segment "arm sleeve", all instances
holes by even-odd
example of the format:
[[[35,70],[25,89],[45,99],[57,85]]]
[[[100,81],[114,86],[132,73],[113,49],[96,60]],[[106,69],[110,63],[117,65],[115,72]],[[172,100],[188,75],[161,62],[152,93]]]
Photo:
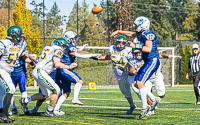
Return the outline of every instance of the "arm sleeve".
[[[93,56],[92,54],[86,54],[82,55],[77,52],[75,52],[75,56],[79,58],[89,58]]]
[[[188,70],[189,69],[191,69],[191,63],[189,58]]]

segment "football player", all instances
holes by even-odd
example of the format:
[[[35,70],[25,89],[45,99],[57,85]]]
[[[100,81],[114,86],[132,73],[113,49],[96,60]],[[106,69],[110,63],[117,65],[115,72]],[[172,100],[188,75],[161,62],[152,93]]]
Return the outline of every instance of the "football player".
[[[72,103],[75,104],[83,105],[83,104],[78,98],[80,90],[82,86],[83,82],[82,78],[79,76],[73,71],[72,70],[74,69],[63,69],[59,68],[56,70],[58,70],[57,74],[58,78],[57,83],[63,91],[63,95],[59,98],[57,103],[55,107],[55,113],[58,115],[63,115],[59,113],[59,110],[62,104],[68,98],[70,93],[71,93],[71,83],[75,83],[74,89],[74,93]],[[63,58],[61,58],[61,62],[67,65],[69,65],[75,62],[76,57],[79,58],[89,58],[94,57],[92,58],[97,58],[102,55],[100,54],[89,54],[79,53],[81,50],[77,48],[75,44],[78,39],[78,38],[77,34],[73,31],[67,31],[64,35],[64,37],[63,38],[67,40],[69,44],[69,45],[66,49]],[[81,48],[82,50],[85,46],[82,48]],[[59,82],[60,81],[62,82]]]
[[[38,100],[36,103],[36,104],[33,109],[29,110],[29,114],[32,114],[37,112],[39,108],[45,100],[46,99],[41,99],[43,100]],[[56,80],[57,74],[56,76],[57,72],[57,69],[55,69],[51,72],[52,73],[48,75],[57,83]],[[58,107],[58,110],[56,110],[57,114],[59,115],[63,115],[66,113],[64,112],[60,109]],[[87,48],[88,44],[84,44],[80,49],[79,51],[82,51],[86,46]],[[62,93],[60,90],[59,99],[61,97]],[[51,45],[54,45],[54,41],[52,41]],[[41,90],[38,91],[41,92]]]
[[[6,123],[12,122],[16,120],[8,116],[8,111],[11,101],[13,95],[15,91],[15,88],[11,78],[11,73],[13,72],[15,65],[15,64],[19,57],[22,61],[28,62],[32,62],[24,53],[23,51],[26,46],[26,43],[22,36],[23,32],[21,27],[17,25],[16,25],[9,27],[7,31],[7,35],[6,39],[4,39],[0,40],[0,85],[1,83],[0,92],[0,100],[1,102],[4,96],[3,106],[3,117],[1,118],[1,122]]]
[[[68,45],[67,41],[63,38],[58,38],[54,40],[54,45],[44,47],[44,48],[36,66],[35,67],[32,74],[34,78],[38,84],[42,92],[40,93],[35,94],[29,98],[28,97],[28,102],[36,100],[39,100],[44,99],[50,96],[50,103],[45,113],[45,116],[50,117],[57,117],[57,116],[54,112],[54,107],[57,101],[60,90],[58,86],[55,82],[49,75],[52,71],[54,67],[54,66],[58,68],[72,69],[75,67],[77,67],[77,63],[73,63],[70,65],[66,65],[60,62],[61,57],[63,56],[63,52],[66,48]],[[22,107],[23,105],[23,111],[26,112],[27,112],[26,107],[27,103],[22,99],[20,100]],[[51,97],[50,95],[50,91],[52,92]]]
[[[136,18],[133,24],[133,29],[137,32],[125,31],[116,31],[111,34],[111,36],[114,36],[119,33],[124,34],[128,36],[137,36],[139,43],[137,44],[132,43],[134,42],[129,41],[130,47],[134,48],[139,49],[142,51],[142,59],[144,60],[144,64],[140,69],[137,74],[135,79],[134,86],[136,86],[139,90],[142,102],[142,108],[141,113],[139,117],[139,119],[141,119],[145,116],[149,109],[151,110],[154,110],[157,104],[159,103],[160,99],[159,97],[155,97],[151,92],[147,91],[146,87],[145,86],[146,81],[152,76],[152,74],[156,73],[157,70],[159,70],[160,63],[159,58],[159,54],[157,48],[157,39],[156,35],[153,31],[149,30],[150,26],[150,21],[147,17],[141,16],[140,16]],[[147,105],[147,96],[152,100],[152,104],[151,109],[149,108],[151,107]]]
[[[22,95],[22,98],[25,98],[26,102],[28,101],[27,99],[26,84],[27,80],[27,76],[26,63],[19,58],[19,59],[16,61],[14,70],[11,74],[11,78],[13,83],[14,83],[16,89],[17,83],[19,83],[19,88]],[[18,113],[17,108],[15,105],[14,95],[11,100],[11,105],[12,109],[9,113],[9,115],[16,114]],[[23,51],[27,57],[28,57],[32,60],[34,60],[34,57],[30,56],[28,51],[24,49],[24,51]],[[35,64],[30,64],[33,65]]]
[[[129,60],[133,57],[132,52],[132,48],[130,47],[126,47],[127,43],[127,39],[125,36],[121,35],[119,35],[115,40],[115,45],[111,45],[109,48],[109,54],[104,56],[99,57],[98,60],[111,60],[113,64],[113,66],[112,66],[118,82],[120,90],[127,100],[130,106],[130,109],[125,113],[127,114],[131,114],[132,112],[136,107],[135,103],[134,105],[132,94],[131,96],[130,84],[134,82],[131,80],[135,79],[133,77],[128,75],[128,66],[127,64]]]

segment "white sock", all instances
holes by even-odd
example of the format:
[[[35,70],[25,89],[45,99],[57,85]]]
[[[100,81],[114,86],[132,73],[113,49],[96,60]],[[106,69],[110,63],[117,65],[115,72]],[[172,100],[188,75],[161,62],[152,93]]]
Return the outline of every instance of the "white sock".
[[[63,96],[59,96],[61,97],[59,98],[55,107],[55,110],[59,110],[61,106],[64,102],[66,99],[66,97],[62,95]]]
[[[29,101],[28,102],[27,96],[28,96],[26,91],[24,92],[22,92],[22,98],[25,98],[25,102],[28,103]]]
[[[142,109],[146,109],[147,105],[147,96],[146,87],[144,86],[143,88],[139,89],[139,92],[141,96],[142,105]]]
[[[12,96],[11,101],[11,105],[12,109],[16,108],[15,103],[14,96]]]
[[[79,93],[82,86],[82,84],[80,83],[76,83],[74,87],[74,92],[73,99],[78,99]]]
[[[130,105],[131,108],[134,104],[133,99],[133,98],[134,97],[128,97],[130,98],[126,98]]]
[[[54,107],[52,107],[49,105],[48,107],[48,111],[53,111]]]
[[[155,96],[153,95],[154,94],[149,91],[147,91],[147,96],[152,100],[150,101],[155,101]]]
[[[32,101],[31,100],[31,96],[27,97],[28,102]]]
[[[3,108],[3,105],[4,97],[0,103],[0,108]]]

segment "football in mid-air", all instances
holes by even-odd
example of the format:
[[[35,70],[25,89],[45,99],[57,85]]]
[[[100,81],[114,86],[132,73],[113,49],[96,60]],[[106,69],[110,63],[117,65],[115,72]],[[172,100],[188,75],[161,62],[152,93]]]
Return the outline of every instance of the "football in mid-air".
[[[92,8],[92,13],[94,14],[98,14],[102,11],[102,7],[100,6],[96,6]]]

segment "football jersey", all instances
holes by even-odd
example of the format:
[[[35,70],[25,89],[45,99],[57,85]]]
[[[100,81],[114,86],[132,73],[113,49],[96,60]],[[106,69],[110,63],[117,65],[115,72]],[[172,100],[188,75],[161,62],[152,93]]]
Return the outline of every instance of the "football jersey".
[[[26,69],[26,63],[19,58],[17,61],[16,61],[14,70],[11,74],[11,76],[21,76],[22,74],[27,72]],[[29,54],[29,52],[25,49],[22,51],[26,54]]]
[[[27,44],[26,45],[26,41],[21,41],[15,45],[13,45],[11,41],[8,39],[2,39],[4,40],[0,40],[0,51],[2,52],[2,56],[0,58],[0,69],[4,69],[5,71],[9,73],[13,72],[15,65],[16,62],[23,51]]]
[[[61,62],[64,64],[69,65],[75,61],[76,57],[71,55],[70,56],[70,52],[77,52],[78,50],[76,46],[72,44],[69,44],[68,48],[67,46],[66,49],[64,52],[64,54],[62,58],[61,57]]]
[[[127,76],[128,74],[127,70],[126,72],[121,71],[119,68],[119,67],[128,68],[127,64],[129,60],[133,57],[132,52],[132,48],[128,47],[124,47],[126,48],[120,51],[119,49],[118,51],[115,45],[113,45],[109,47],[109,53],[111,57],[111,60],[113,64],[113,69],[116,76],[117,81],[118,80],[121,80]]]
[[[53,57],[55,56],[59,58],[62,58],[63,52],[61,47],[54,45],[52,46],[48,46],[44,47],[44,48],[41,55],[40,56],[39,61],[38,59],[38,63],[37,63],[35,68],[40,69],[41,69],[47,72],[47,74],[50,74],[55,67],[54,68]]]
[[[136,71],[138,72],[139,69],[143,66],[144,62],[142,59],[141,61],[136,59],[134,57],[130,59],[128,63],[130,67],[131,66],[135,67]]]
[[[142,58],[144,61],[148,59],[154,58],[156,58],[154,57],[159,58],[159,54],[157,48],[157,44],[158,40],[157,42],[157,37],[155,33],[153,32],[154,31],[148,30],[143,32],[138,36],[138,40],[140,43],[140,45],[141,43],[144,47],[145,45],[146,40],[152,40],[153,46],[152,44],[152,49],[150,53],[142,52]]]

